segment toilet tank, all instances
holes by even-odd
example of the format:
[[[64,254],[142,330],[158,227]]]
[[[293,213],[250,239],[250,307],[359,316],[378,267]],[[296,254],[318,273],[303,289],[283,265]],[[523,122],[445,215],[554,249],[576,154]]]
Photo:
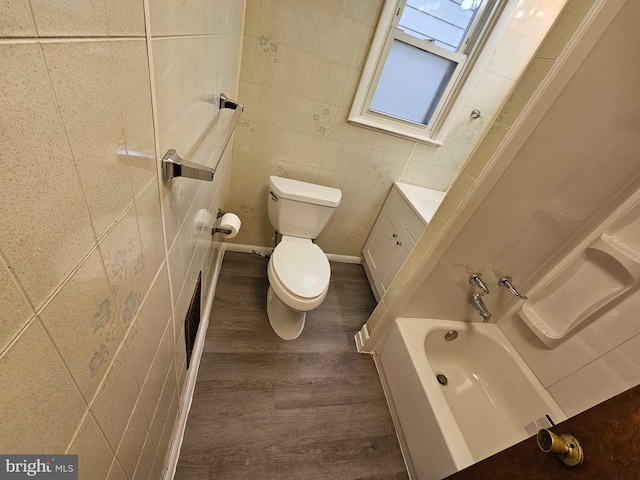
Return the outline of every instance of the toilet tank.
[[[304,238],[315,239],[328,223],[341,200],[341,191],[337,189],[281,177],[271,176],[269,182],[268,213],[271,224],[280,234]]]

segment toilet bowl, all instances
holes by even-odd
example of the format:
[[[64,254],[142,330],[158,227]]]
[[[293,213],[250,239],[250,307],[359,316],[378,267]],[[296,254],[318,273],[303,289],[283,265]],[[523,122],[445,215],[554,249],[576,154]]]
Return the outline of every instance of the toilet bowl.
[[[270,324],[277,335],[286,340],[293,340],[301,334],[305,324],[307,312],[320,306],[327,294],[329,288],[331,268],[325,253],[313,241],[329,221],[341,199],[341,190],[279,177],[270,177],[268,204],[269,219],[281,236],[281,240],[272,253],[267,268],[268,277],[270,285],[267,294],[267,312]]]
[[[297,338],[304,328],[306,317],[306,312],[317,308],[323,301],[327,295],[330,278],[330,264],[324,252],[310,240],[284,236],[272,254],[267,269],[270,286],[267,296],[267,311],[270,323],[275,333],[283,339],[290,340]]]

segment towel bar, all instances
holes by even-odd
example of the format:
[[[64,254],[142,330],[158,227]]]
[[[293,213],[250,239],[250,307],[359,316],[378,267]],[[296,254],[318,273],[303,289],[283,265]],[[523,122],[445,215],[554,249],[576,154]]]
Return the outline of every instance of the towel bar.
[[[238,102],[231,100],[221,93],[220,96],[208,96],[202,99],[206,102],[219,105],[219,109],[230,109],[235,111],[229,123],[220,155],[214,168],[208,167],[185,160],[178,155],[175,149],[169,149],[164,156],[162,160],[163,177],[165,182],[177,177],[183,177],[208,181],[212,181],[218,164],[222,157],[240,116],[244,109],[244,105]]]

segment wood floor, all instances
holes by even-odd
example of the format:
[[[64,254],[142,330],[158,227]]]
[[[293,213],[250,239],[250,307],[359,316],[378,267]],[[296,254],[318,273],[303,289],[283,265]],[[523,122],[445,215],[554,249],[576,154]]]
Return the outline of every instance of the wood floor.
[[[356,352],[353,337],[376,305],[361,265],[333,263],[330,289],[323,305],[308,314],[304,330],[297,340],[283,341],[272,332],[266,313],[266,261],[250,254],[226,252],[217,288],[193,400],[176,473],[175,480],[280,479],[292,480],[353,479],[408,479],[390,415],[372,358]]]

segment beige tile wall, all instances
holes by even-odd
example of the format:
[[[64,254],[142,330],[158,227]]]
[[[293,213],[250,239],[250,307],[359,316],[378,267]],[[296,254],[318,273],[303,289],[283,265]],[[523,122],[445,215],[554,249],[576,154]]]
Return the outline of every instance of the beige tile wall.
[[[152,66],[156,97],[157,143],[161,157],[170,149],[175,149],[181,157],[190,161],[217,169],[212,183],[184,178],[177,178],[162,184],[161,195],[163,202],[171,288],[175,314],[174,338],[184,338],[183,323],[199,272],[203,274],[203,298],[211,283],[215,264],[220,261],[220,237],[195,227],[198,210],[205,209],[214,214],[217,209],[225,210],[228,196],[231,155],[231,146],[222,153],[221,144],[224,139],[219,134],[225,130],[234,111],[227,109],[221,111],[215,106],[201,100],[203,96],[225,94],[232,99],[237,98],[244,2],[229,0],[214,2],[204,0],[186,3],[179,0],[158,0],[151,2],[150,17],[153,59]],[[184,372],[186,358],[181,356],[175,367]],[[179,378],[180,387],[184,384],[184,378]],[[181,342],[175,348],[184,348]]]
[[[192,228],[196,210],[224,206],[228,190],[230,155],[222,162],[213,185],[181,180],[166,185],[157,177],[156,144],[163,152],[169,145],[195,160],[210,164],[217,147],[212,139],[225,121],[214,108],[197,100],[200,92],[236,94],[244,3],[233,0],[213,3],[151,0],[147,12],[143,1],[99,0],[60,1],[22,0],[0,5],[0,106],[0,147],[4,153],[0,183],[0,385],[0,452],[41,454],[66,452],[80,454],[80,478],[158,479],[164,471],[182,403],[186,376],[182,322],[199,270],[204,272],[203,296],[210,288],[218,250],[210,237]],[[148,45],[145,21],[152,26],[153,41]],[[152,90],[157,101],[152,109]]]
[[[272,246],[272,228],[266,214],[268,175],[278,175],[339,188],[343,191],[343,200],[330,224],[317,241],[327,253],[358,256],[393,182],[400,181],[444,191],[454,181],[481,135],[537,45],[562,3],[548,0],[529,0],[512,4],[498,28],[502,40],[494,40],[478,63],[481,67],[461,96],[462,102],[454,116],[443,146],[435,147],[349,125],[346,120],[384,0],[248,0],[239,98],[247,107],[234,144],[230,206],[243,219],[243,230],[234,241],[243,244]],[[480,120],[470,120],[469,116],[474,107],[483,111]]]

